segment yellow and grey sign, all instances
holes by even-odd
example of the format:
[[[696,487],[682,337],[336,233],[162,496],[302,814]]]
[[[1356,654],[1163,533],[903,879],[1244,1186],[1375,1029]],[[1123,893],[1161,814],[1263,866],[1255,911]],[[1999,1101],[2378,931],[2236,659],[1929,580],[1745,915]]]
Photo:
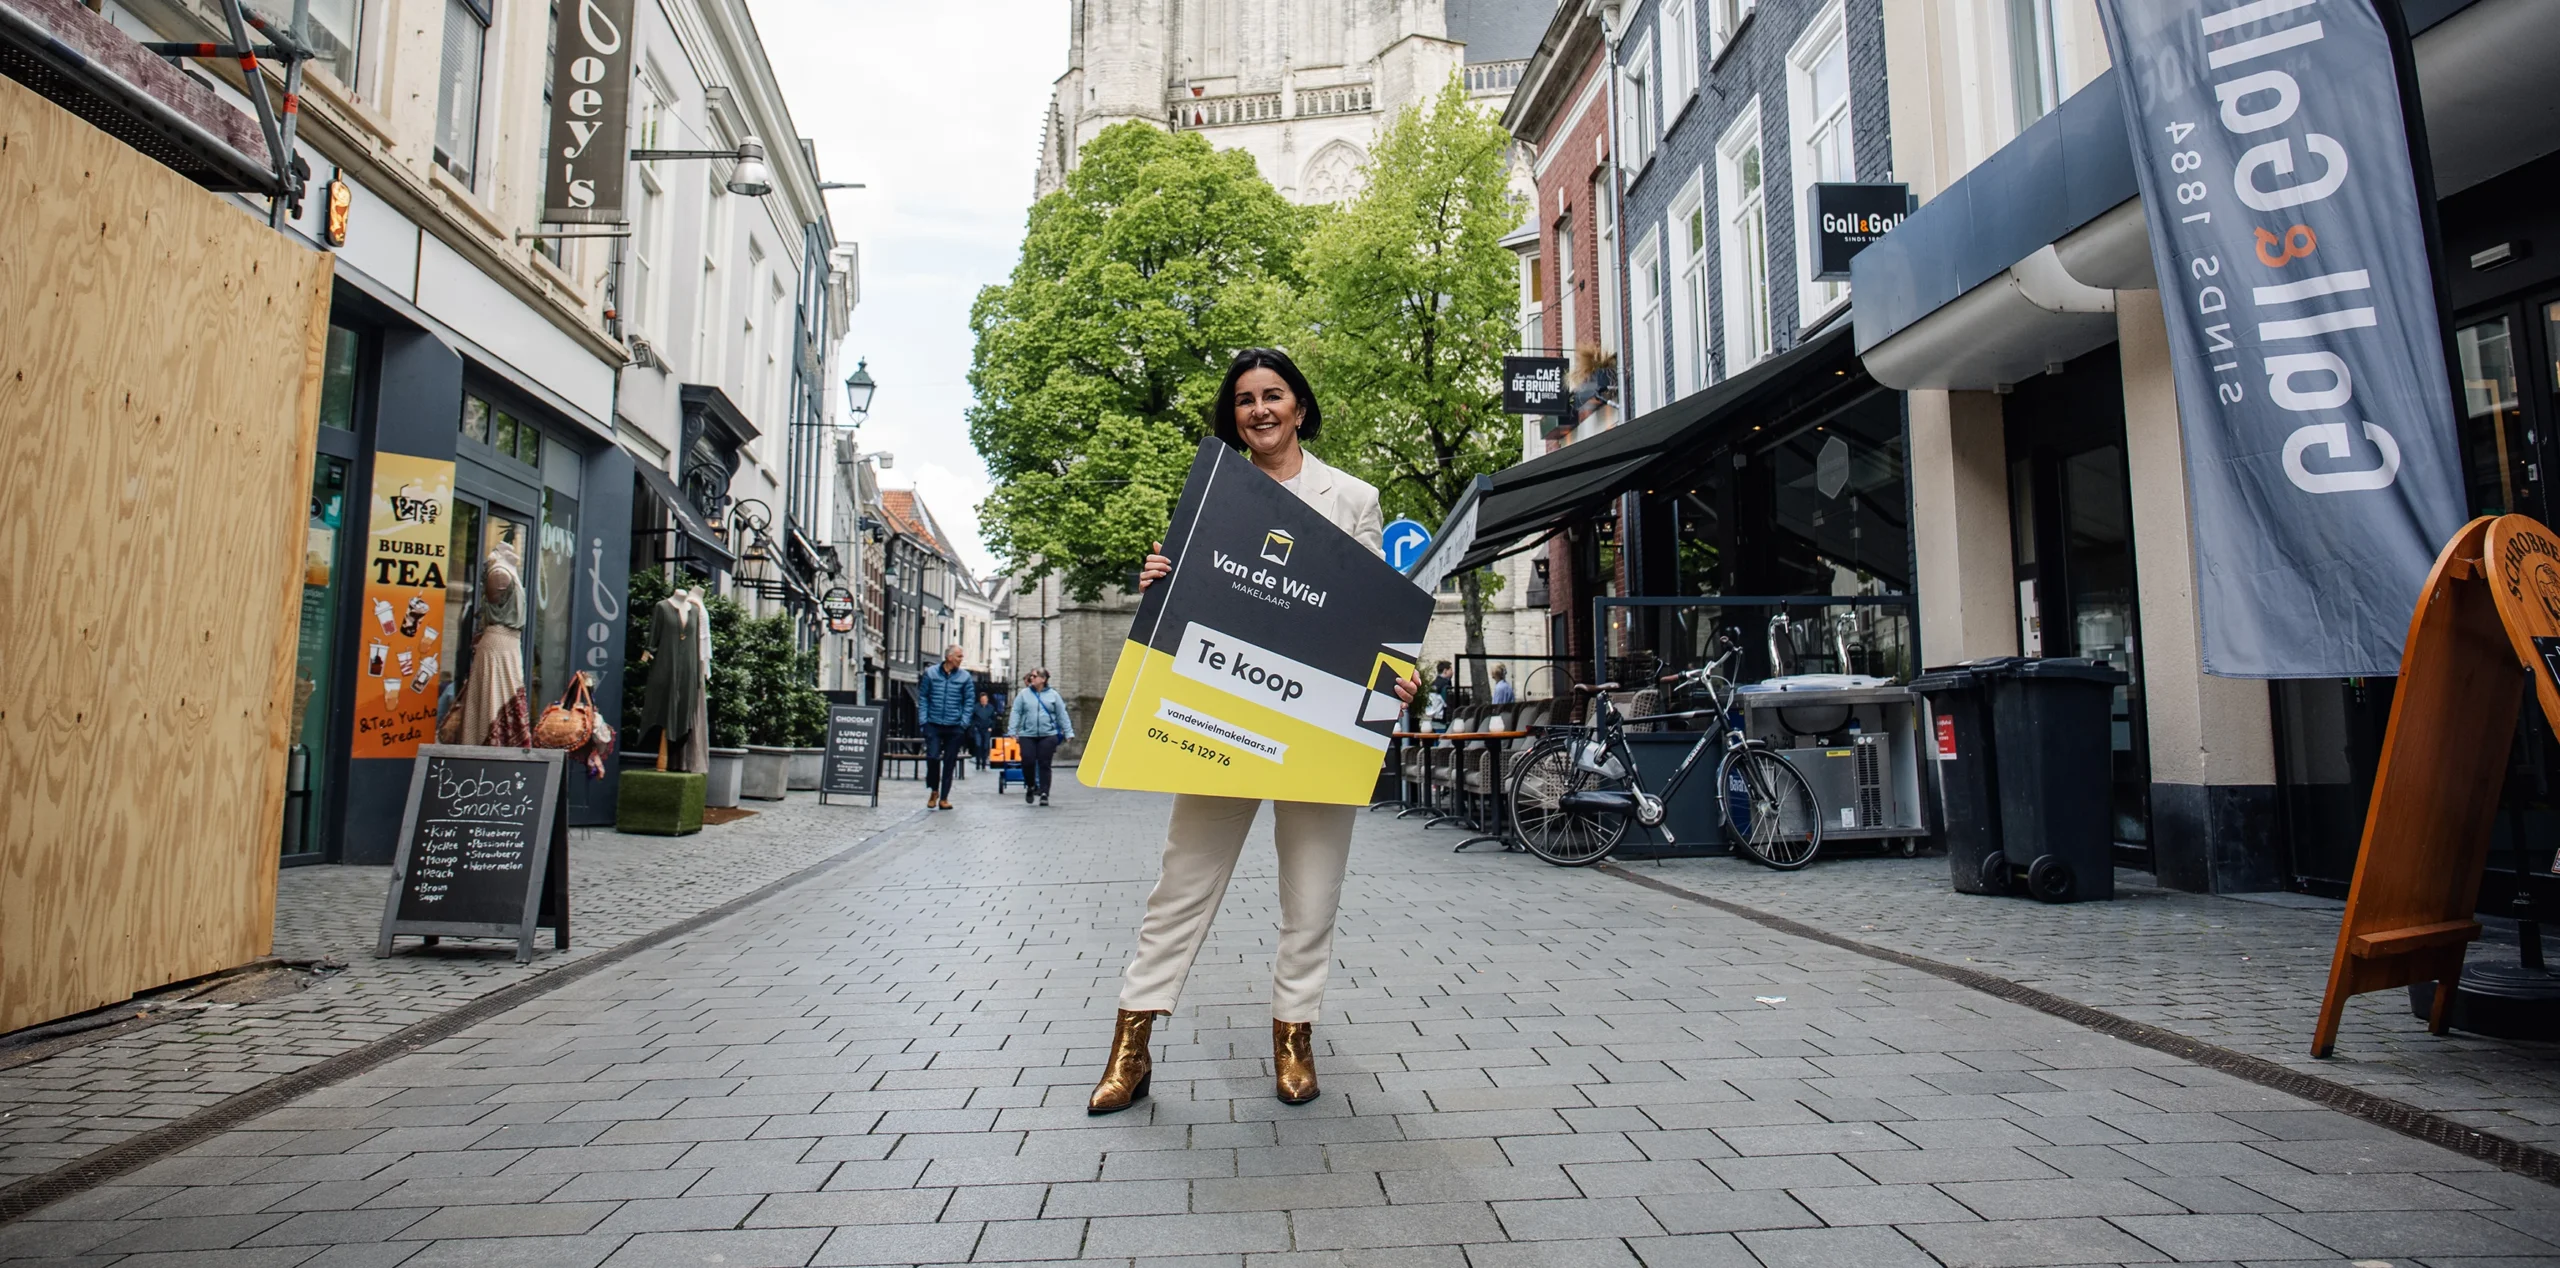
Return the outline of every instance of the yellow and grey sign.
[[[1371,799],[1388,741],[1402,714],[1392,685],[1413,672],[1433,604],[1429,595],[1222,443],[1203,441],[1166,538],[1174,572],[1147,590],[1077,774],[1088,786],[1363,805]]]

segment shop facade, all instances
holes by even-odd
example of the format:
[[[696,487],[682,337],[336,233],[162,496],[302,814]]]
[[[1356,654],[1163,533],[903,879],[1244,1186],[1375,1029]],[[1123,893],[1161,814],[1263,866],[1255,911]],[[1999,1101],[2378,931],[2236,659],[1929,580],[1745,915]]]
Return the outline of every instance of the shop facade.
[[[471,672],[483,572],[501,547],[519,560],[526,605],[520,652],[530,710],[567,693],[574,673],[587,674],[604,717],[618,716],[635,464],[609,431],[613,365],[565,335],[541,338],[532,313],[496,288],[432,272],[384,281],[343,249],[332,304],[296,673],[310,694],[288,763],[285,862],[388,863],[416,746],[432,741]],[[570,780],[573,823],[611,822],[611,770],[604,781]],[[434,260],[417,227],[377,204],[361,230]]]
[[[1926,0],[1887,16],[1895,117],[1895,166],[1923,205],[1854,264],[1857,353],[1876,380],[1907,393],[1921,636],[1932,664],[1992,655],[2093,655],[2129,674],[2117,698],[2112,802],[2119,862],[2151,870],[2173,887],[2221,893],[2287,889],[2342,895],[2352,873],[2391,695],[2389,679],[2257,681],[2216,677],[2202,671],[2183,446],[2161,303],[2118,90],[2100,32],[2055,9],[1971,0]],[[2536,191],[2559,177],[2560,123],[2511,104],[2548,97],[2540,78],[2560,50],[2560,35],[2529,0],[2410,0],[2400,6],[2413,35],[2460,369],[2457,408],[2472,511],[2547,514],[2560,269],[2529,252],[2556,227]],[[2514,863],[2547,873],[2555,844],[2546,735],[2533,717],[2520,730],[2486,902]]]

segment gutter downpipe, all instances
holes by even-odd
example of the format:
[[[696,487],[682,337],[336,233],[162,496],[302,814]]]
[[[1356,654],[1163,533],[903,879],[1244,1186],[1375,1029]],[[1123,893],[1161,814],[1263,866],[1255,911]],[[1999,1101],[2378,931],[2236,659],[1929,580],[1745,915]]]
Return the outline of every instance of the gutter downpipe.
[[[1628,245],[1631,229],[1623,213],[1626,178],[1620,132],[1622,113],[1618,107],[1618,67],[1623,35],[1619,3],[1588,0],[1593,17],[1600,23],[1604,42],[1604,92],[1607,116],[1605,123],[1609,144],[1610,183],[1617,290],[1619,362],[1613,403],[1619,427],[1631,422],[1628,403],[1632,366],[1630,253]],[[1642,507],[1640,498],[1631,491],[1620,498],[1619,565],[1626,572],[1628,593],[1640,593],[1643,568],[1641,541]],[[1595,620],[1590,635],[1595,656],[1599,653],[1603,634]]]

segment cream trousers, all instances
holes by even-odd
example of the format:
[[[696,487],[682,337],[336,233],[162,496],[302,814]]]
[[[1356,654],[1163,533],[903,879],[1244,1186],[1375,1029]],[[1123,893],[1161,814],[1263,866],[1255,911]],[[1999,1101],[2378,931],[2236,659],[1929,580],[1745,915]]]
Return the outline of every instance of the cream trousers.
[[[1131,1011],[1171,1011],[1220,905],[1261,801],[1185,794],[1175,797],[1160,879],[1148,899],[1136,953],[1126,969],[1119,1007]],[[1271,991],[1272,1017],[1283,1022],[1317,1021],[1331,965],[1334,926],[1357,806],[1274,802],[1280,924]]]

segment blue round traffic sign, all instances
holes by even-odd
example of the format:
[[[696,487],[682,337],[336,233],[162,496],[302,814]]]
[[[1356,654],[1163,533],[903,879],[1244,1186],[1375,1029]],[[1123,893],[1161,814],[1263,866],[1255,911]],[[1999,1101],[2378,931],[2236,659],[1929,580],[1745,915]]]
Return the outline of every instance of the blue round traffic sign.
[[[1424,526],[1408,518],[1400,518],[1384,526],[1383,544],[1386,561],[1399,571],[1407,571],[1426,554],[1433,540],[1431,532]]]

